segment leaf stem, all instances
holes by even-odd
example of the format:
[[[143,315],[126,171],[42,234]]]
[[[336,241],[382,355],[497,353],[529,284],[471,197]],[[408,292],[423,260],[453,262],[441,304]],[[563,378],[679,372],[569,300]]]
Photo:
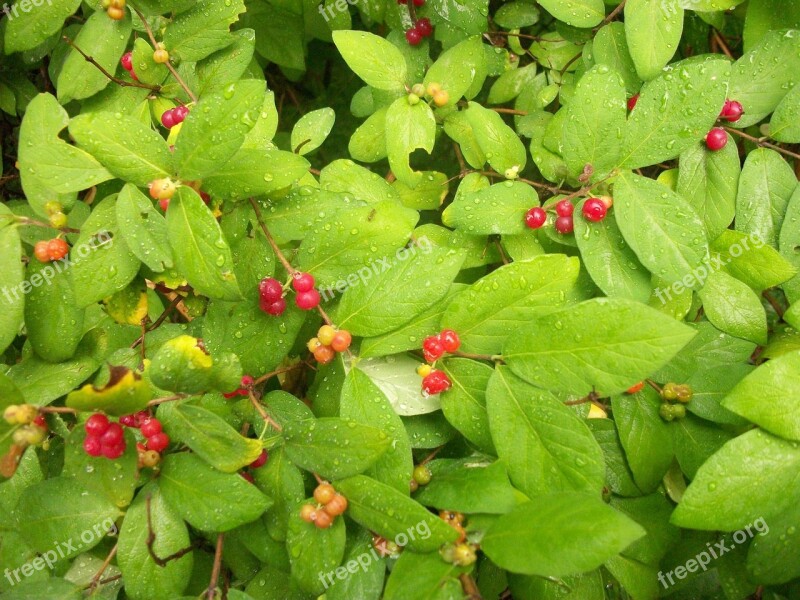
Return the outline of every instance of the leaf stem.
[[[222,564],[222,553],[224,542],[224,533],[219,533],[217,539],[211,577],[207,590],[206,595],[207,600],[214,600]]]

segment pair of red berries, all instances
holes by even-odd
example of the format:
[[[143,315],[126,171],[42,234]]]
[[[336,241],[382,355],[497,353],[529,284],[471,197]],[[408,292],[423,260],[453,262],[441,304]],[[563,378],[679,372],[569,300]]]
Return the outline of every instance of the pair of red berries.
[[[413,46],[419,45],[423,39],[432,35],[433,29],[431,22],[428,18],[422,18],[417,21],[413,27],[405,32],[405,36],[408,43]],[[419,4],[414,0],[415,7],[424,4],[424,0],[420,1]]]
[[[720,127],[715,127],[710,130],[706,136],[705,141],[707,148],[712,151],[718,151],[724,148],[727,144],[728,140],[728,136],[725,130]],[[718,119],[730,122],[738,122],[744,113],[743,105],[739,102],[734,100],[726,100]]]
[[[228,393],[224,393],[223,396],[227,399],[233,398],[237,396],[249,396],[249,388],[253,386],[254,382],[254,378],[249,375],[244,375],[241,379],[240,388]]]
[[[104,456],[109,459],[118,459],[124,452],[126,447],[123,428],[119,423],[109,421],[107,417],[99,412],[89,417],[84,425],[86,436],[83,445],[85,452],[92,457]]]
[[[446,329],[441,331],[438,335],[427,337],[423,343],[423,354],[427,362],[432,363],[442,356],[445,352],[452,353],[457,351],[460,346],[460,339],[456,332],[450,329]]]
[[[69,246],[67,242],[60,238],[55,238],[50,240],[37,242],[34,247],[34,255],[36,259],[43,263],[62,259],[69,253]]]
[[[138,81],[138,78],[133,68],[132,57],[132,52],[126,52],[121,58],[120,62],[124,69],[129,72],[130,75],[133,80]]]
[[[259,283],[260,305],[261,310],[273,316],[280,316],[286,310],[286,303],[283,297],[283,287],[279,281],[273,278],[265,278]],[[292,286],[296,293],[295,298],[296,305],[302,310],[312,310],[319,305],[321,298],[319,292],[314,288],[315,282],[314,277],[308,273],[298,272],[293,275]]]
[[[181,105],[163,112],[161,118],[161,123],[165,128],[169,129],[183,122],[189,113],[189,109],[185,106]]]

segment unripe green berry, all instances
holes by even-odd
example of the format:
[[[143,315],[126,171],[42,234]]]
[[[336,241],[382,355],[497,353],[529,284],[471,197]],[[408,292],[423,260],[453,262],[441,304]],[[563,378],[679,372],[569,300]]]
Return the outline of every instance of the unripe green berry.
[[[454,550],[453,557],[453,563],[458,566],[467,566],[472,564],[476,561],[477,557],[475,552],[471,545],[464,543],[457,545]]]
[[[663,387],[661,392],[661,396],[665,401],[672,402],[676,400],[678,396],[677,392],[677,388],[676,384],[672,383],[666,383]]]
[[[675,419],[681,419],[685,417],[686,413],[686,407],[682,404],[675,404],[670,407],[672,410],[672,414]]]
[[[45,203],[44,208],[47,215],[52,215],[63,211],[63,207],[61,203],[57,201],[49,201]]]
[[[426,465],[421,464],[416,466],[413,472],[413,479],[420,485],[426,485],[430,482],[432,478],[432,474],[430,470]]]
[[[424,85],[420,83],[418,83],[411,87],[410,92],[420,97],[424,96],[426,91]]]
[[[674,407],[671,405],[666,403],[662,403],[659,409],[659,413],[662,419],[669,422],[674,420],[675,416],[672,409]]]
[[[49,222],[52,227],[58,228],[62,228],[66,226],[68,221],[67,216],[62,212],[57,212],[52,214],[49,218]]]
[[[415,105],[419,103],[420,99],[420,98],[417,94],[411,93],[407,95],[407,97],[409,105]]]
[[[9,405],[4,409],[3,417],[8,424],[13,425],[17,425],[17,416],[19,412],[19,405]]]
[[[693,395],[693,391],[689,385],[684,384],[677,387],[676,393],[678,402],[685,404],[692,400]]]

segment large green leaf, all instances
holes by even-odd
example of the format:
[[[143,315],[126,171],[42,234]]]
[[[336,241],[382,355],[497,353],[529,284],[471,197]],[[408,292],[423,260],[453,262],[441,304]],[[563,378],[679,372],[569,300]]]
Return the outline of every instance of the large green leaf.
[[[704,311],[709,321],[719,329],[731,335],[764,345],[767,340],[767,318],[759,296],[745,284],[724,272],[716,271],[709,276],[699,294],[703,304]]]
[[[601,22],[605,15],[605,7],[602,0],[544,0],[540,2],[541,6],[556,18],[574,27],[583,28],[589,28],[593,27]]]
[[[481,542],[481,548],[495,564],[512,572],[550,577],[557,577],[589,571],[621,552],[632,542],[646,534],[645,530],[631,519],[607,505],[598,496],[567,492],[541,496],[530,502],[520,505],[513,511],[501,517],[490,526]]]
[[[500,114],[475,102],[470,102],[464,114],[472,130],[478,145],[493,169],[502,174],[507,170],[516,168],[518,171],[522,171],[526,165],[527,155],[525,148],[515,131],[504,122]]]
[[[176,267],[179,273],[185,277],[198,293],[214,298],[225,300],[239,300],[241,295],[233,268],[233,260],[230,249],[216,219],[197,193],[189,187],[181,186],[171,200],[167,212],[167,229]]]
[[[771,138],[783,142],[795,143],[800,142],[800,126],[794,116],[800,112],[800,87],[795,85],[792,89],[781,101],[776,108],[770,121],[769,128],[769,134]]]
[[[620,392],[653,373],[684,347],[695,334],[689,327],[645,305],[626,299],[596,298],[567,308],[534,317],[528,325],[509,337],[503,348],[503,355],[507,363],[516,374],[535,385],[552,390],[584,395],[596,390],[602,396]],[[538,340],[535,345],[530,344],[531,339]]]
[[[279,447],[271,451],[266,465],[252,471],[256,485],[270,497],[274,499],[274,504],[267,512],[264,518],[270,535],[278,541],[285,541],[288,528],[288,522],[292,513],[298,511],[298,504],[305,498],[305,493],[302,473],[287,457],[283,448]]]
[[[6,18],[5,45],[6,54],[34,49],[60,30],[65,20],[76,11],[81,4],[80,0],[51,0],[40,3],[34,10],[30,10],[31,5],[27,4],[28,10],[12,12],[14,18]],[[20,0],[11,7],[12,11],[21,7],[24,1]]]
[[[3,204],[0,210],[0,288],[3,292],[0,296],[0,351],[4,351],[16,336],[23,320],[25,299],[24,291],[22,287],[25,270],[21,259],[22,251],[19,233],[16,226],[7,224],[12,214]]]
[[[634,63],[631,57],[626,37],[624,24],[619,22],[613,22],[602,27],[596,34],[592,44],[592,50],[596,64],[609,66],[616,71],[623,78],[628,94],[632,95],[638,92],[642,83],[636,71]]]
[[[335,31],[332,36],[337,48],[350,68],[367,84],[378,89],[400,91],[406,83],[407,71],[406,61],[401,52],[387,40],[374,34],[362,31]]]
[[[180,14],[167,25],[163,40],[171,54],[184,61],[191,62],[199,61],[220,49],[229,46],[236,39],[229,34],[229,26],[238,20],[238,15],[245,11],[244,0],[230,0],[221,3],[214,0],[200,0],[189,10]]]
[[[432,83],[439,84],[443,90],[447,92],[449,96],[448,104],[453,105],[463,97],[471,87],[478,73],[485,71],[485,56],[481,36],[473,36],[444,51],[427,71],[423,82],[426,86]]]
[[[753,525],[760,535],[754,535],[748,551],[747,560],[748,571],[760,582],[780,584],[788,582],[800,575],[800,543],[795,535],[800,524],[800,506],[795,505],[784,513],[773,518],[767,523],[762,519],[756,520]]]
[[[406,97],[401,97],[394,101],[388,108],[385,124],[386,130],[386,149],[390,166],[397,179],[411,187],[415,187],[422,182],[423,173],[413,170],[410,164],[410,155],[417,150],[421,149],[430,154],[434,147],[436,130],[436,123],[432,110],[427,103],[421,102],[411,105]]]
[[[684,11],[679,0],[663,0],[656,2],[648,0],[629,0],[625,6],[625,32],[630,53],[639,76],[646,81],[658,76],[676,52],[683,30]]]
[[[449,358],[444,361],[441,367],[451,380],[453,386],[441,395],[440,399],[442,411],[447,421],[471,442],[487,453],[496,454],[490,432],[486,404],[486,388],[494,370],[487,365],[473,360],[461,358]]]
[[[508,367],[497,367],[490,380],[485,394],[490,430],[499,457],[506,462],[511,479],[515,486],[530,497],[557,491],[571,490],[592,493],[602,489],[605,481],[605,469],[600,448],[586,424],[575,413],[549,392],[532,386],[514,375]]]
[[[798,185],[790,199],[779,237],[779,248],[782,256],[800,271],[800,252],[796,249],[800,247],[800,185]],[[800,274],[797,274],[789,281],[782,286],[789,302],[796,303],[800,297]]]
[[[469,235],[518,234],[528,231],[525,225],[525,214],[531,208],[539,205],[538,196],[534,188],[527,184],[515,181],[507,181],[473,192],[459,193],[454,200],[442,213],[442,222],[449,227],[455,228]]]
[[[414,497],[419,503],[444,510],[450,510],[468,513],[503,514],[513,509],[517,503],[517,493],[509,481],[505,464],[501,460],[490,463],[480,463],[471,458],[457,460],[443,459],[432,461],[428,465],[432,473],[432,480],[417,491]]]
[[[463,597],[462,586],[458,576],[467,569],[446,562],[440,558],[438,554],[419,554],[412,552],[403,552],[391,572],[386,584],[383,600],[450,600]]]

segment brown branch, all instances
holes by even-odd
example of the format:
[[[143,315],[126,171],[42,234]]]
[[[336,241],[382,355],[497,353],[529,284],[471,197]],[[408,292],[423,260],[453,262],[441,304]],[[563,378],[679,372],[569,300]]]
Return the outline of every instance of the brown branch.
[[[80,229],[65,227],[60,228],[52,226],[51,224],[41,221],[25,217],[13,215],[0,215],[0,218],[6,218],[18,222],[23,225],[40,227],[52,229],[55,229],[64,233],[80,233]]]
[[[775,311],[778,316],[782,319],[784,311],[783,309],[777,301],[768,291],[764,291],[761,295],[765,298]]]
[[[732,60],[735,60],[731,51],[728,45],[720,34],[716,29],[712,28],[711,30],[712,34],[712,37],[722,51],[726,56]]]
[[[269,416],[264,409],[262,405],[259,401],[255,396],[252,390],[248,390],[249,399],[263,420],[279,432],[283,430],[282,426]]]
[[[610,13],[606,17],[599,25],[594,28],[594,31],[596,31],[612,22],[619,14],[624,8],[626,4],[627,0],[622,0],[618,6]]]
[[[259,207],[255,199],[251,197],[250,202],[254,210],[258,222],[268,242],[281,263],[289,274],[293,276],[298,272],[287,260],[275,241],[268,229],[264,221]]]
[[[450,353],[452,356],[492,362],[503,362],[502,355],[498,355],[480,354],[460,352],[457,351]]]
[[[109,553],[99,569],[93,577],[91,581],[88,589],[93,590],[100,585],[102,575],[108,567],[116,554],[118,549],[118,544],[115,544]]]
[[[148,402],[147,406],[150,407],[159,405],[163,403],[184,399],[194,396],[189,394],[176,394],[171,396],[160,398],[154,399]]]
[[[529,113],[526,111],[508,108],[502,108],[492,107],[491,110],[499,113],[516,115],[521,116],[527,116]]]
[[[76,414],[79,412],[74,408],[64,407],[42,406],[37,409],[41,413],[64,414]]]
[[[458,576],[463,590],[466,595],[466,600],[483,600],[482,596],[478,588],[476,583],[469,573],[463,573]]]
[[[222,560],[222,553],[224,541],[224,534],[219,532],[217,539],[211,577],[207,590],[206,595],[207,600],[214,600],[216,594],[216,590],[221,568]]]
[[[152,525],[151,502],[151,495],[148,495],[145,500],[146,506],[146,512],[148,531],[148,535],[146,539],[146,544],[149,554],[154,562],[160,567],[165,567],[170,561],[178,559],[192,551],[200,544],[197,541],[193,542],[187,547],[180,550],[164,558],[159,557],[155,552],[154,547],[156,536]]]
[[[661,387],[655,382],[649,379],[646,379],[645,382],[658,393],[661,394]]]
[[[181,295],[176,295],[168,306],[157,319],[137,340],[132,343],[131,348],[136,348],[139,344],[143,344],[146,331],[147,332],[152,331],[160,326],[166,319],[172,311],[174,311],[183,299]]]
[[[785,149],[780,146],[765,141],[761,138],[757,138],[737,129],[731,127],[725,126],[724,129],[729,132],[739,136],[760,146],[769,148],[800,161],[800,155]]]
[[[155,86],[135,81],[129,82],[121,79],[111,74],[92,57],[88,55],[75,44],[68,36],[65,35],[61,37],[65,42],[78,52],[88,62],[94,66],[99,70],[111,81],[123,87],[135,87],[147,89],[156,92],[160,91],[160,86]]]

